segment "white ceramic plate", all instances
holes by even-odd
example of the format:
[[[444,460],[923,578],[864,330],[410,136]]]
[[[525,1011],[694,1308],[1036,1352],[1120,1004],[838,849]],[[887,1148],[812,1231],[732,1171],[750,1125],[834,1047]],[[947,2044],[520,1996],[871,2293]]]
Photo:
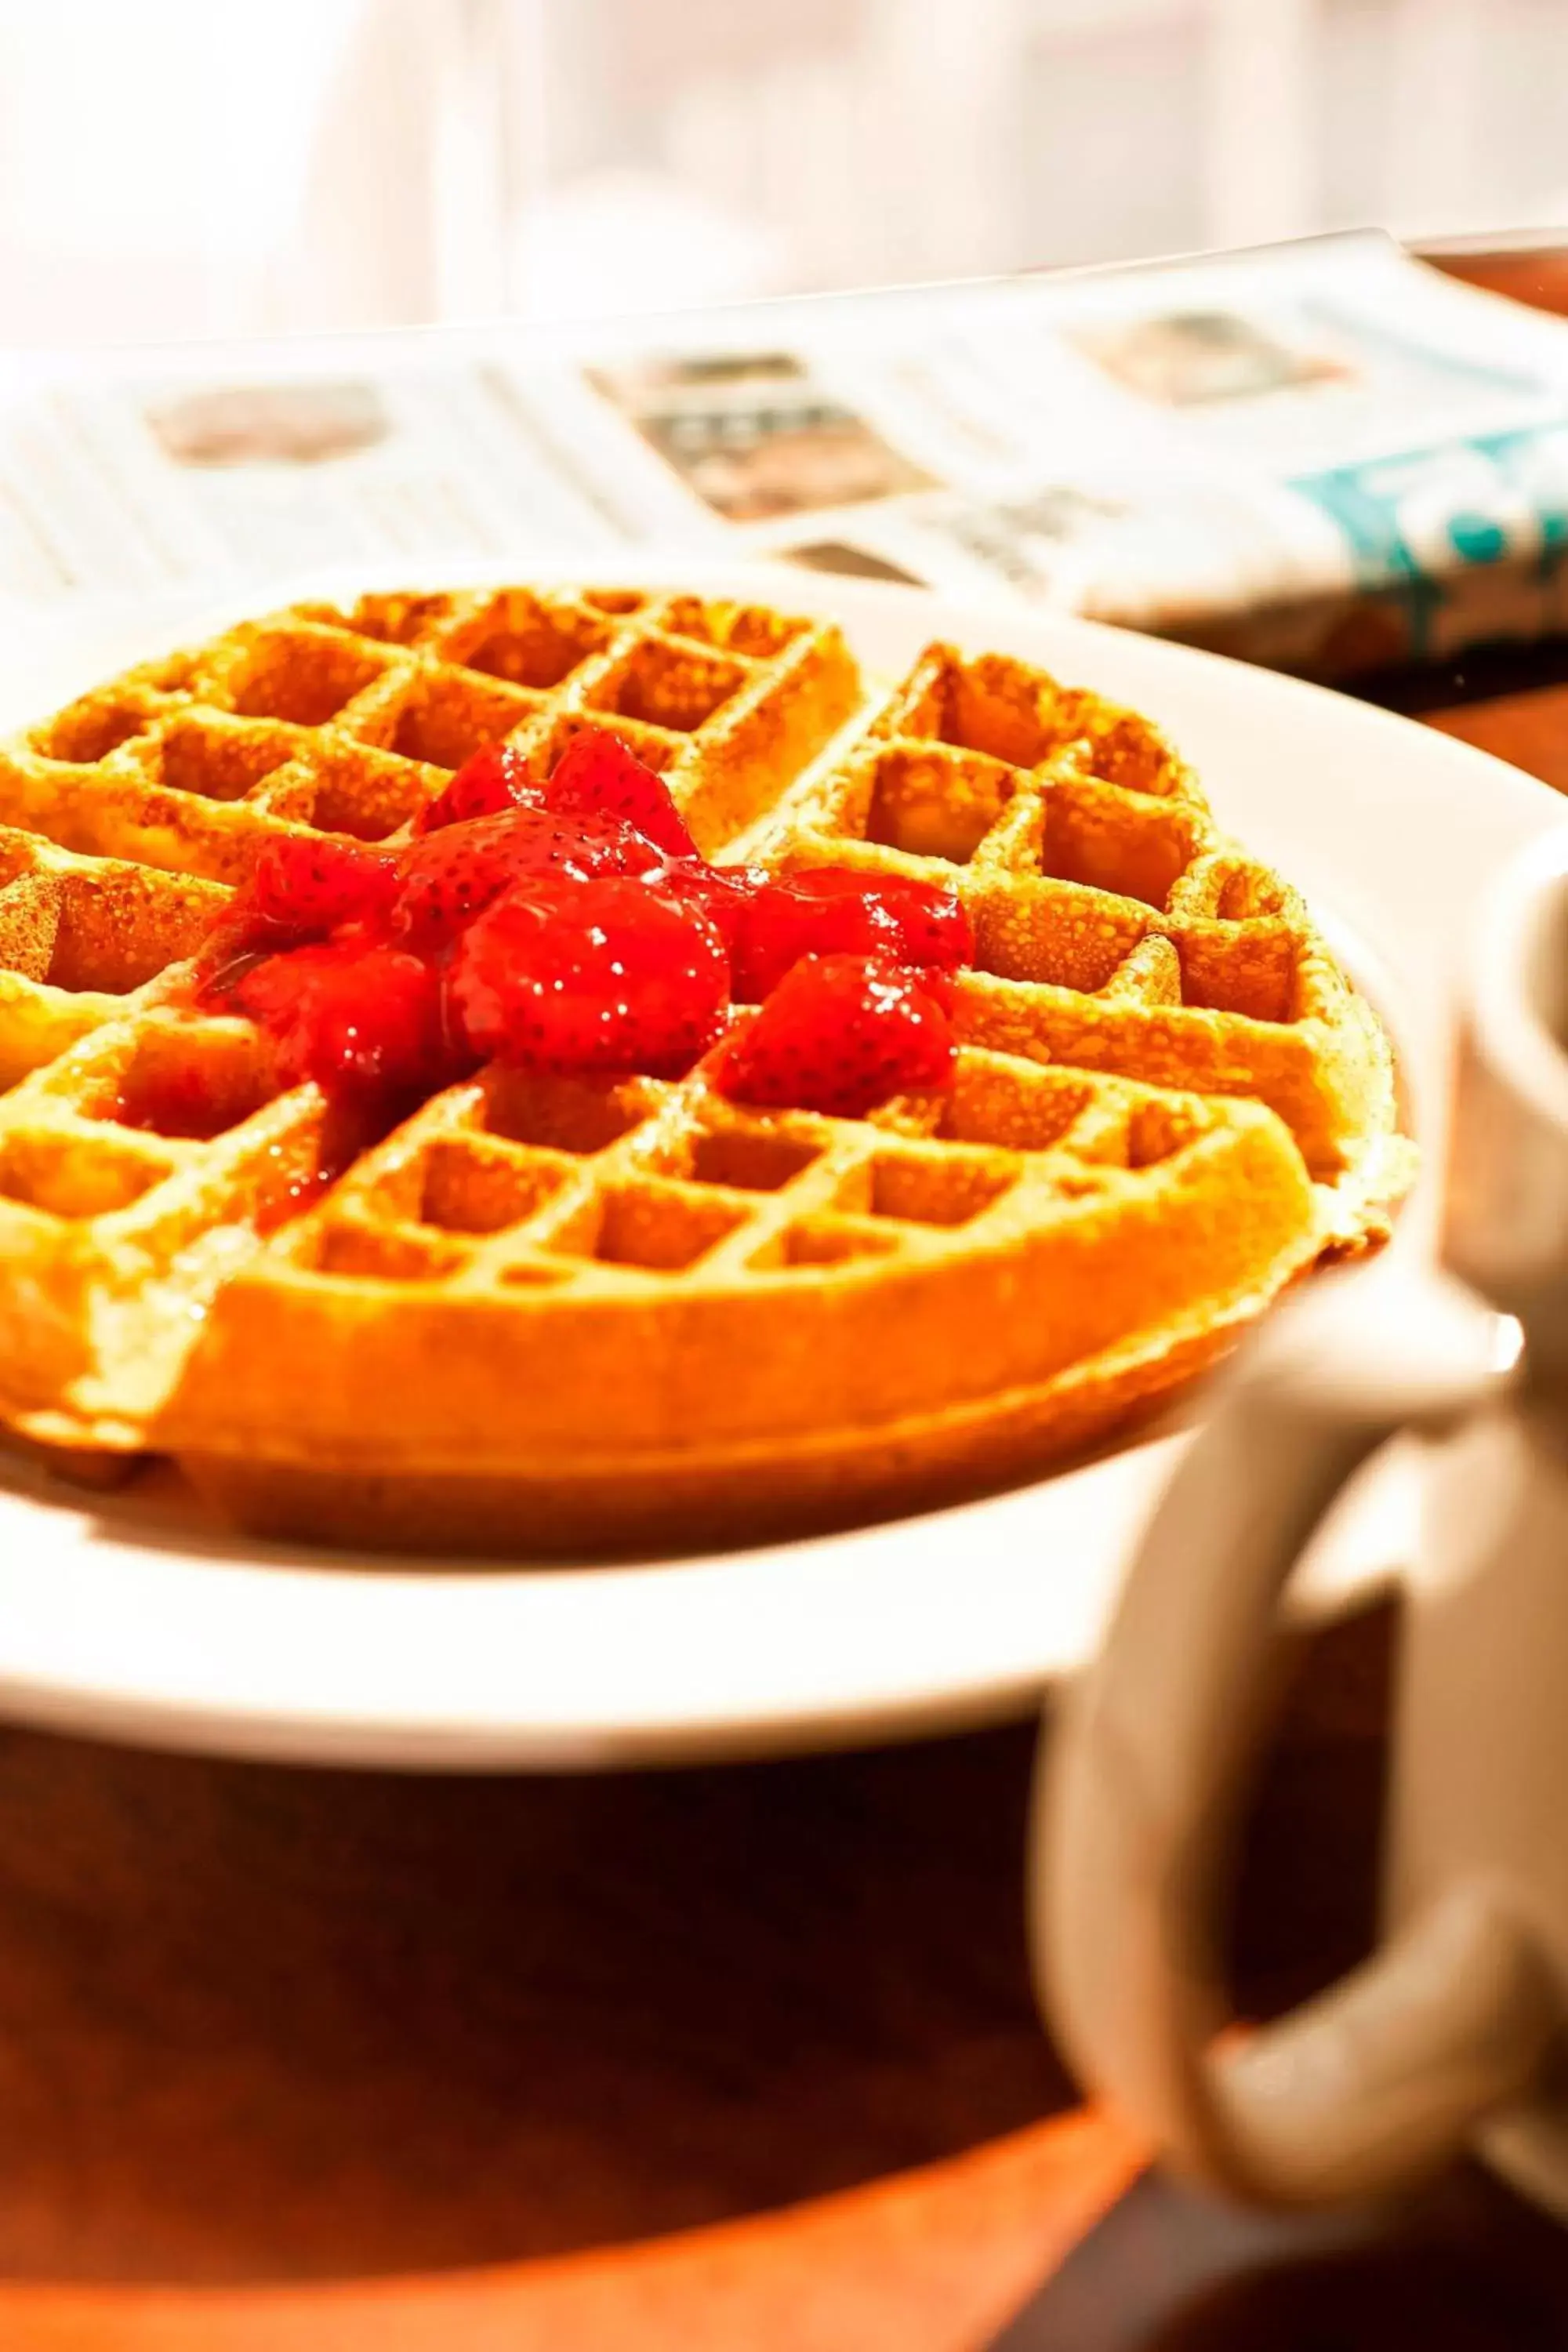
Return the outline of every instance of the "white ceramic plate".
[[[0,1709],[17,1718],[177,1746],[310,1760],[430,1769],[597,1766],[743,1755],[935,1731],[1021,1712],[1095,1643],[1129,1547],[1182,1441],[1167,1433],[1005,1496],[824,1539],[644,1566],[479,1570],[360,1562],[226,1538],[166,1478],[90,1500],[18,1469],[0,1469]],[[1134,635],[871,584],[686,565],[668,575],[840,617],[869,669],[897,673],[932,635],[1012,651],[1152,713],[1198,766],[1223,823],[1297,882],[1396,1033],[1417,1134],[1429,1145],[1443,1123],[1447,981],[1456,940],[1489,873],[1560,816],[1550,791],[1459,743],[1323,691]],[[0,724],[20,724],[128,663],[237,618],[209,603],[11,640],[0,668]],[[1412,1530],[1410,1474],[1396,1462],[1372,1481],[1308,1564],[1305,1605],[1331,1608],[1397,1569]],[[294,582],[248,608],[352,584]],[[1418,1203],[1399,1245],[1419,1247],[1426,1216]]]

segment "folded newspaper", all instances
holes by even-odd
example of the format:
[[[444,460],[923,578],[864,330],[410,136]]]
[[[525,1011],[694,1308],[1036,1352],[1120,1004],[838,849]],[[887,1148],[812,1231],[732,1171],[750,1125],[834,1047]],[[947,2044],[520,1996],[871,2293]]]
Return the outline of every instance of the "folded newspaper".
[[[174,607],[188,594],[239,593],[331,563],[436,571],[565,559],[607,575],[626,549],[753,555],[992,596],[1000,592],[1326,677],[1440,656],[1483,639],[1530,638],[1568,625],[1568,324],[1458,285],[1369,233],[1157,267],[767,304],[566,331],[512,322],[368,336],[0,357],[0,607],[65,619],[87,600]]]

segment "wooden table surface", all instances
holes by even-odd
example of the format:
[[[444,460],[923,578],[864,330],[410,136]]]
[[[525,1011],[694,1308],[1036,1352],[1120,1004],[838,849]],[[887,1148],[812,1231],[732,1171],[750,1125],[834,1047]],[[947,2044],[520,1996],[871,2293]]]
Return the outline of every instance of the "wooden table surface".
[[[1142,2172],[1140,2150],[1115,2118],[1081,2107],[1036,2021],[1026,1976],[1020,1866],[1034,1730],[1023,1727],[847,1758],[608,1779],[427,1781],[163,1758],[21,1731],[0,1731],[0,2344],[8,2352],[586,2352],[610,2347],[778,2352],[1222,2352],[1419,2345],[1424,2352],[1568,2343],[1568,2242],[1470,2171],[1403,2211],[1281,2226],[1220,2211]],[[1264,2014],[1347,1964],[1369,1938],[1391,1618],[1382,1610],[1334,1630],[1308,1653],[1258,1809],[1237,1933],[1237,1976],[1248,2008]],[[1568,788],[1568,644],[1376,683],[1376,695]],[[1454,266],[1544,306],[1568,310],[1568,257],[1515,257]]]

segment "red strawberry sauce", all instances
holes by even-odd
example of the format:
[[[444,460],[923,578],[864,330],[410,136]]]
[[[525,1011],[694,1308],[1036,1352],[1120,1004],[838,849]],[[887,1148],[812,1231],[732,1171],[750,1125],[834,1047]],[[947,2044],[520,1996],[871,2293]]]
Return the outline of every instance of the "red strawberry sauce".
[[[921,883],[826,867],[781,877],[756,867],[709,866],[700,856],[662,779],[605,730],[577,732],[547,781],[532,779],[510,746],[478,752],[426,810],[404,845],[373,849],[333,838],[276,837],[211,935],[196,972],[196,1001],[207,1009],[245,1013],[268,1033],[284,1082],[312,1080],[340,1095],[418,1099],[494,1058],[537,1073],[679,1076],[709,1053],[713,1085],[737,1101],[858,1116],[897,1094],[950,1085],[953,1064],[951,972],[973,960],[969,919],[954,896]]]

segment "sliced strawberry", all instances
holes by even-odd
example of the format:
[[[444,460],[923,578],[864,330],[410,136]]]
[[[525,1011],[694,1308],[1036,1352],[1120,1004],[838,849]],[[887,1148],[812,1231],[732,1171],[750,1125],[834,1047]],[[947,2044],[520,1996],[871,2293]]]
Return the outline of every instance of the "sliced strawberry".
[[[698,907],[716,926],[731,953],[744,924],[747,906],[773,878],[768,869],[751,866],[711,866],[695,861],[671,863],[652,883],[661,895]]]
[[[763,1002],[799,958],[807,953],[879,955],[906,965],[952,970],[973,960],[973,940],[968,916],[954,895],[920,881],[825,866],[778,877],[754,895],[742,915],[731,941],[734,993],[738,1002]]]
[[[716,1055],[714,1079],[719,1090],[736,1101],[768,1107],[790,1107],[858,1118],[898,1094],[942,1088],[952,1083],[956,1051],[948,1016],[917,974],[877,956],[808,954],[795,964],[753,1017],[734,1032]]]
[[[728,999],[728,963],[715,926],[695,908],[668,900],[632,878],[614,877],[562,886],[522,883],[507,893],[470,927],[458,946],[448,977],[448,995],[458,1025],[472,1050],[538,1072],[671,1075],[685,1069],[715,1039]]]
[[[241,978],[283,947],[281,939],[271,950],[258,943],[258,933],[231,927],[228,918],[220,918],[209,930],[182,987],[176,966],[161,977],[152,992],[156,1002],[178,1003],[184,1001],[199,1009],[220,1013],[234,1010],[234,992]]]
[[[651,845],[629,826],[611,818],[585,815],[565,818],[541,809],[520,807],[507,813],[451,824],[403,853],[401,882],[392,910],[394,924],[411,946],[428,951],[447,944],[513,882],[527,875],[582,881],[609,874],[652,874],[664,863]]]
[[[420,812],[414,827],[418,836],[458,822],[507,812],[510,808],[526,805],[543,806],[543,789],[528,774],[522,755],[513,745],[495,744],[479,751],[458,769],[444,790]]]
[[[372,920],[386,913],[398,887],[398,865],[395,855],[330,836],[279,835],[265,842],[249,878],[227,908],[223,926],[231,940],[246,936],[287,936],[300,940],[322,937],[344,922]]]
[[[956,1015],[959,993],[957,982],[958,975],[955,971],[931,965],[914,968],[914,975],[922,990],[951,1020]]]
[[[356,941],[306,947],[267,958],[238,978],[229,994],[234,1005],[258,1022],[275,1040],[278,1074],[287,1086],[310,1079],[330,1089],[411,1093],[434,1091],[458,1073],[444,1028],[440,978],[424,960],[402,949]]]
[[[697,848],[660,774],[642,762],[619,738],[605,730],[589,727],[574,735],[545,785],[546,805],[562,813],[592,813],[624,819],[673,858],[697,858]]]

